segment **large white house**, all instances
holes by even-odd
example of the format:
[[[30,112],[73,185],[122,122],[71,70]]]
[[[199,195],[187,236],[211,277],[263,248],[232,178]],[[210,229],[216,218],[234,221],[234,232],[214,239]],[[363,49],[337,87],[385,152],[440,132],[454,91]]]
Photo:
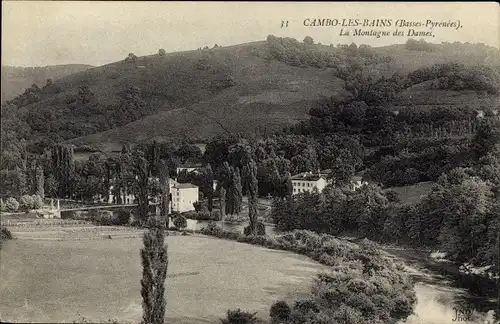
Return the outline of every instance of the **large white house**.
[[[169,213],[173,211],[183,212],[195,210],[194,209],[193,203],[198,201],[199,195],[199,188],[193,184],[187,183],[179,183],[173,179],[169,179],[170,196],[170,200]],[[137,203],[135,195],[130,193],[122,193],[121,198],[122,204],[133,204]],[[108,203],[117,203],[117,199],[113,194],[113,186],[111,186],[109,192]],[[148,198],[155,200],[153,196]]]
[[[307,172],[298,174],[292,177],[293,195],[305,192],[312,192],[316,189],[320,193],[328,184],[332,183],[332,180],[328,178],[328,174],[332,171],[328,170],[325,170],[317,173]],[[368,181],[363,181],[361,175],[356,175],[351,178],[350,184],[350,188],[354,191],[368,184]]]
[[[177,183],[172,186],[170,190],[172,199],[171,204],[172,211],[185,212],[194,210],[193,203],[198,201],[199,195],[199,190],[198,186],[188,183]]]
[[[292,180],[293,191],[293,195],[305,192],[312,192],[316,190],[320,192],[327,186],[328,182],[325,174],[308,172],[305,172],[292,176],[291,180]]]

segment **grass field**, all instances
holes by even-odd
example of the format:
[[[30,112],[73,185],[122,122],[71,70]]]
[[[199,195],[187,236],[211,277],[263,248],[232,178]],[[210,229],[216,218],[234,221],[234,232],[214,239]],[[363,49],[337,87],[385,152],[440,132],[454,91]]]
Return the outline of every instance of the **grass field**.
[[[400,199],[402,203],[409,204],[415,204],[421,201],[422,196],[427,195],[435,184],[435,183],[430,181],[428,182],[421,182],[414,185],[395,187],[388,188],[387,190],[392,190],[398,193]]]
[[[8,242],[0,252],[0,319],[4,321],[27,322],[69,322],[78,321],[80,315],[93,322],[105,321],[112,318],[121,322],[139,322],[142,313],[140,289],[141,269],[139,251],[142,246],[141,238],[121,238],[115,232],[114,239],[88,239],[92,234],[87,233],[84,240],[76,240],[77,232],[69,239],[62,241],[48,240],[59,236],[55,228],[45,233],[12,233],[20,238]],[[258,312],[260,317],[267,317],[270,305],[276,300],[285,297],[291,299],[309,291],[314,274],[326,268],[311,261],[307,258],[286,252],[275,251],[240,243],[202,237],[180,236],[168,236],[167,240],[169,253],[169,267],[167,281],[167,322],[179,324],[188,323],[218,323],[228,309],[240,308]]]

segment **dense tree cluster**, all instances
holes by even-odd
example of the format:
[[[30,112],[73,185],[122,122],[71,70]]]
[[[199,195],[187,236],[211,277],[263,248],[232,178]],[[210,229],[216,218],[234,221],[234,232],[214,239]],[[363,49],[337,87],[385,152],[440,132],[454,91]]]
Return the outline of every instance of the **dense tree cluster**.
[[[417,40],[413,39],[408,39],[406,43],[405,44],[405,49],[413,51],[420,51],[431,52],[435,51],[437,46],[434,44],[426,42],[424,39]]]
[[[329,47],[323,48],[319,45],[313,46],[315,41],[310,37],[306,37],[302,43],[293,38],[282,38],[271,35],[267,36],[267,50],[266,54],[268,58],[277,60],[293,66],[304,67],[331,68],[335,69],[335,75],[342,78],[349,74],[349,71],[356,70],[363,66],[390,61],[390,57],[383,57],[374,53],[366,46],[357,47],[356,44],[352,46],[341,47],[333,50]]]
[[[499,263],[495,255],[498,248],[498,222],[500,173],[500,147],[498,143],[496,148],[481,160],[479,164],[471,168],[455,168],[441,175],[434,189],[416,205],[402,205],[388,192],[375,185],[365,186],[356,191],[344,190],[337,187],[330,187],[322,193],[307,193],[296,195],[290,200],[275,199],[272,211],[272,217],[279,228],[287,230],[298,229],[308,229],[337,235],[354,231],[361,236],[380,241],[385,241],[424,246],[437,247],[448,253],[450,259],[460,262],[472,262],[478,265],[494,265],[498,271]]]
[[[457,91],[464,90],[473,90],[490,94],[497,94],[499,89],[500,81],[500,75],[494,69],[484,66],[477,66],[467,67],[462,64],[452,63],[438,64],[431,67],[421,68],[414,71],[408,75],[409,85],[418,84],[426,81],[433,80],[431,88]]]

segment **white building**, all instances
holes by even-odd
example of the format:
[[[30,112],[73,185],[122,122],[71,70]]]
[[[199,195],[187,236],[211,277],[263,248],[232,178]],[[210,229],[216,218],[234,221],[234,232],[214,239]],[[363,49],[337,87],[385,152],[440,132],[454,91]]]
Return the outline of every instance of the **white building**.
[[[193,203],[198,201],[199,195],[199,188],[193,184],[187,183],[175,183],[171,188],[171,194],[172,200],[171,205],[172,211],[183,212],[191,211],[194,210]]]
[[[326,178],[325,174],[317,173],[313,174],[312,172],[304,172],[291,177],[293,189],[293,195],[305,192],[312,192],[316,190],[320,192],[327,186],[328,182]]]
[[[181,165],[177,167],[177,174],[179,174],[184,171],[188,173],[196,171],[200,169],[201,167],[201,165]]]
[[[362,181],[362,177],[360,176],[354,176],[351,181],[351,189],[354,191],[362,187],[363,186],[368,184],[368,182],[366,181]]]

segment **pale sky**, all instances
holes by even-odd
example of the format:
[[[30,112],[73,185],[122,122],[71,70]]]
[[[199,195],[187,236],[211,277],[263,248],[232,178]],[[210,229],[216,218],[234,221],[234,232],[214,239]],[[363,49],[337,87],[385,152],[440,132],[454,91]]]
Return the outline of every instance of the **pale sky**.
[[[304,27],[304,19],[336,19],[341,23],[342,19],[392,19],[392,28],[363,27],[365,31],[375,29],[391,32],[395,30],[394,24],[398,20],[425,22],[429,19],[435,22],[459,21],[463,28],[439,27],[434,30],[434,37],[422,37],[434,43],[458,41],[476,43],[481,42],[491,46],[500,47],[500,5],[494,2],[473,3],[455,2],[404,3],[334,2],[194,2],[64,1],[2,1],[2,65],[21,66],[41,66],[59,64],[83,64],[100,65],[124,59],[131,52],[139,56],[156,53],[160,47],[168,52],[183,51],[216,44],[227,46],[253,41],[265,40],[268,35],[292,37],[300,40],[309,35],[316,41],[325,44],[349,43],[366,44],[377,46],[404,43],[409,37],[338,36],[342,27]],[[289,28],[281,28],[281,20],[288,20]],[[431,30],[427,28],[414,28],[425,32]]]

